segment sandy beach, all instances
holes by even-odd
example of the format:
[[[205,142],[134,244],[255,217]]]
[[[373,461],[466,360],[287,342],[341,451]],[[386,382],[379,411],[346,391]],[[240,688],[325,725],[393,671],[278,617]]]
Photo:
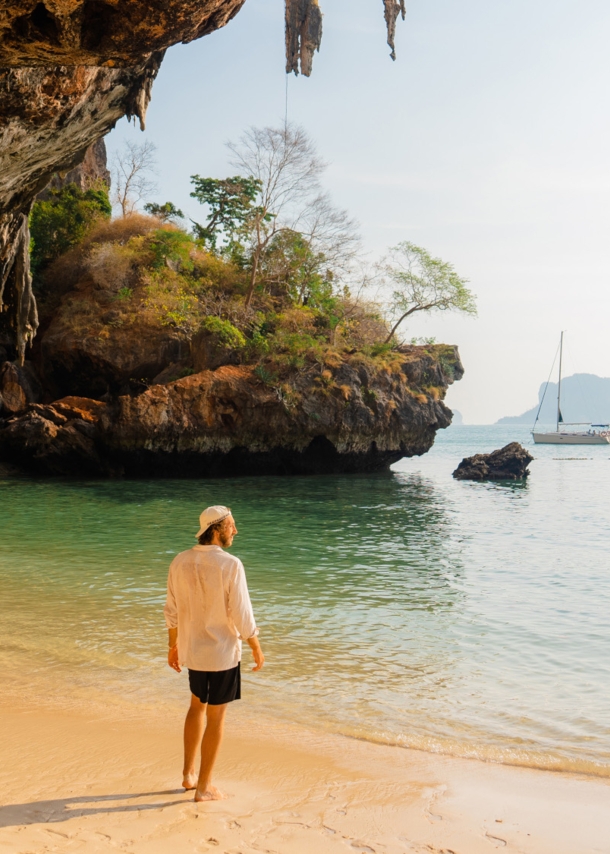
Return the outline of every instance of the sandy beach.
[[[610,851],[610,781],[460,759],[368,743],[251,716],[245,705],[231,716],[215,782],[229,795],[225,801],[196,805],[180,787],[181,733],[180,720],[114,719],[73,712],[3,709],[0,757],[0,852],[84,851],[89,852],[205,852],[292,854],[335,852],[437,852],[441,854],[475,854],[496,848],[534,854],[584,854]]]

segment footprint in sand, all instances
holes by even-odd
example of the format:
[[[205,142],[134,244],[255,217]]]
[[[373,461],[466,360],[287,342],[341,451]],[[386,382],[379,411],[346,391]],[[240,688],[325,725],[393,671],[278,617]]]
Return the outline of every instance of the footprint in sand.
[[[361,854],[375,854],[375,851],[376,850],[365,844],[357,842],[352,842],[351,847],[358,851],[363,853]]]
[[[491,843],[496,845],[496,847],[504,847],[507,845],[507,841],[501,838],[492,835],[487,832],[486,831],[485,836]]]

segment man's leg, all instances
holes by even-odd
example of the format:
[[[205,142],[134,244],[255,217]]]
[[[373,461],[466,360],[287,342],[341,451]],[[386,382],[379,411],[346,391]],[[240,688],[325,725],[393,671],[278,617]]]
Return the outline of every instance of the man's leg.
[[[201,763],[199,777],[195,794],[195,801],[216,800],[224,798],[222,794],[211,782],[212,772],[222,740],[225,716],[228,703],[220,705],[207,705],[207,721],[201,744]]]
[[[187,789],[196,789],[197,781],[196,762],[204,731],[206,704],[202,703],[195,695],[191,694],[191,703],[187,713],[184,728],[184,754],[183,787]]]

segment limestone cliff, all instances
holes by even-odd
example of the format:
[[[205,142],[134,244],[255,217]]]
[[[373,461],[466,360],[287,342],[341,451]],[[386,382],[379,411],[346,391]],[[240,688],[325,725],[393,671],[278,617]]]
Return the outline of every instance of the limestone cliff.
[[[0,9],[0,344],[12,344],[21,363],[38,327],[36,304],[32,293],[28,259],[29,239],[27,220],[31,203],[55,173],[70,171],[82,160],[89,146],[109,131],[122,116],[137,117],[143,129],[152,85],[166,48],[179,42],[187,43],[224,26],[240,10],[244,0],[80,0],[5,0]],[[322,16],[317,0],[286,0],[286,70],[310,75],[314,51],[319,49],[322,33]],[[404,0],[382,0],[392,58],[397,15],[405,13]]]
[[[32,201],[56,172],[67,172],[81,161],[91,143],[106,134],[123,115],[138,116],[143,124],[152,84],[162,58],[162,52],[150,55],[138,65],[128,68],[65,67],[56,69],[34,68],[0,69],[0,309],[0,336],[14,341],[19,358],[23,360],[26,345],[32,340],[39,324],[29,271],[29,234],[27,220]]]

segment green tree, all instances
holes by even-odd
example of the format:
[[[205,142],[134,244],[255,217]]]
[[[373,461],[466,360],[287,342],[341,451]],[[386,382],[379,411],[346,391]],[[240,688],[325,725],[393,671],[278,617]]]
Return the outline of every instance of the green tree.
[[[254,203],[261,189],[261,182],[257,178],[236,176],[224,179],[204,178],[198,175],[194,175],[190,178],[195,190],[189,194],[209,210],[205,226],[192,220],[196,236],[206,244],[212,251],[217,252],[219,247],[219,241],[223,241],[227,253],[232,255],[247,233],[250,225],[257,215],[257,209]]]
[[[401,323],[411,314],[421,311],[429,312],[451,310],[473,315],[477,315],[476,298],[466,286],[468,281],[457,274],[453,266],[449,263],[433,257],[424,249],[406,240],[391,249],[389,257],[381,268],[395,288],[392,295],[391,312],[394,322],[391,330],[384,343],[389,343],[392,339]]]
[[[164,222],[174,222],[178,219],[185,219],[184,213],[171,202],[168,201],[163,204],[151,203],[146,203],[144,206],[144,210],[151,215],[156,217]]]
[[[83,191],[75,184],[71,183],[58,190],[49,190],[48,198],[34,202],[30,217],[31,249],[31,263],[34,276],[38,274],[54,260],[73,246],[81,242],[87,232],[101,219],[110,219],[112,209],[105,184]]]
[[[332,273],[328,268],[326,257],[323,252],[315,252],[306,236],[299,232],[285,229],[276,234],[262,257],[260,267],[260,276],[267,287],[289,297],[294,304],[320,307],[320,303],[328,299],[333,290]]]
[[[149,244],[153,257],[153,267],[158,270],[165,266],[175,271],[182,270],[188,271],[193,269],[193,262],[190,256],[194,246],[194,241],[192,236],[183,231],[164,228],[160,228],[153,232],[149,240]]]
[[[271,281],[284,264],[289,276],[297,273],[298,255],[306,255],[308,260],[323,258],[327,267],[336,273],[346,271],[355,256],[359,242],[357,224],[343,211],[336,209],[322,190],[319,178],[326,166],[317,154],[314,144],[302,128],[287,124],[279,128],[249,128],[237,142],[226,144],[232,155],[231,162],[241,174],[225,179],[201,178],[198,174],[191,177],[195,189],[190,195],[209,207],[207,224],[193,223],[196,234],[215,252],[223,239],[223,252],[249,271],[249,282],[245,300],[246,309],[251,305],[256,286]],[[282,249],[287,251],[286,257],[281,259]]]

